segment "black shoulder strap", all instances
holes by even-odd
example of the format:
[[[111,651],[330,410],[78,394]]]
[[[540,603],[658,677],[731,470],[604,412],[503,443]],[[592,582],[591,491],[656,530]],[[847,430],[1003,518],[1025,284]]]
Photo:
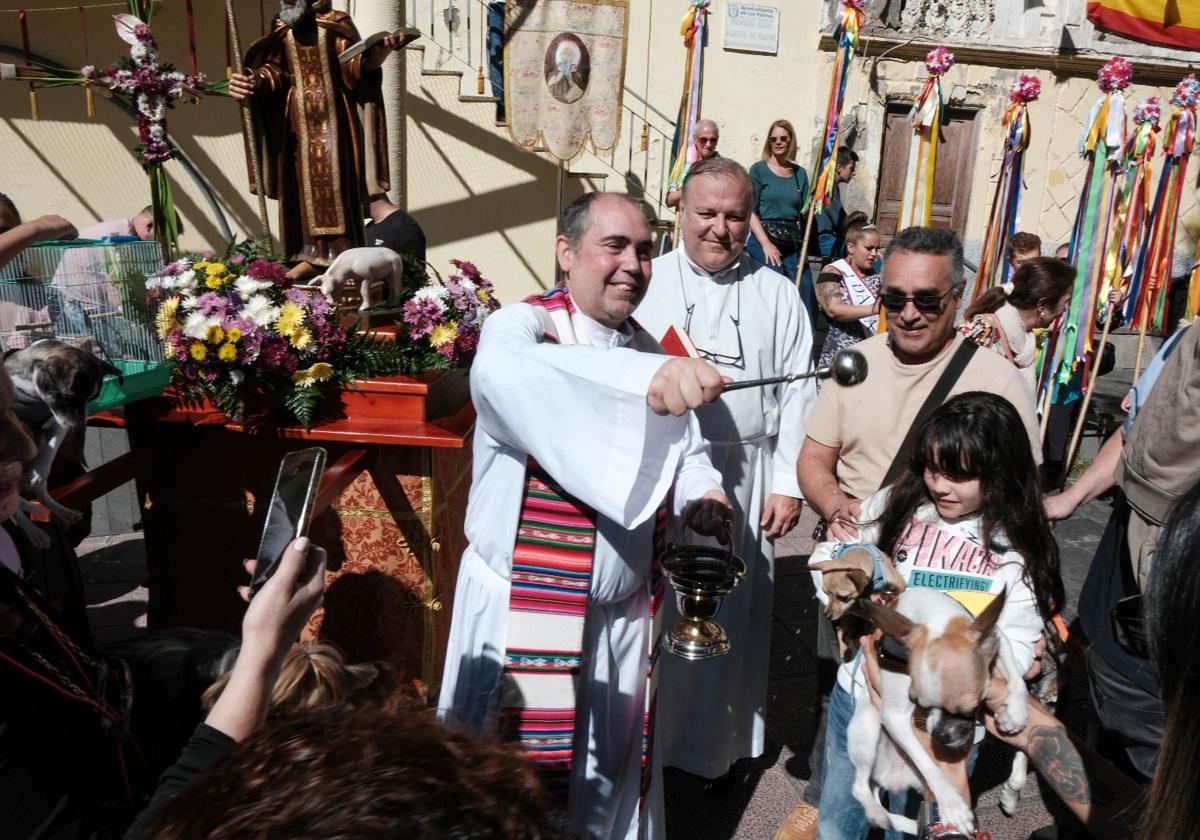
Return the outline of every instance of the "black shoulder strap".
[[[880,489],[889,486],[898,478],[909,450],[914,444],[918,431],[925,421],[945,400],[950,391],[959,379],[978,347],[973,341],[963,340],[917,413],[881,484]]]

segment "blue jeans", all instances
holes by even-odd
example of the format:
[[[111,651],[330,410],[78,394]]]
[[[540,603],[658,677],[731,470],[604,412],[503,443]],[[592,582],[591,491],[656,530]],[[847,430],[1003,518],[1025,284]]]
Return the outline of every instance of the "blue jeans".
[[[840,686],[836,684],[829,699],[818,823],[817,840],[862,840],[867,837],[869,826],[865,812],[853,793],[854,767],[849,758],[847,744],[847,730],[854,712],[854,698]],[[922,800],[921,792],[910,790],[902,792],[885,792],[884,803],[889,810],[915,819]],[[978,743],[972,747],[968,762],[968,775],[973,770],[978,753]],[[884,832],[885,840],[902,840],[909,835],[889,830]]]
[[[796,278],[799,261],[799,250],[794,246],[778,246],[780,251],[781,259],[781,265],[768,265],[770,269],[786,277],[794,283]],[[810,324],[815,323],[816,311],[816,299],[810,270],[806,265],[800,286],[800,293],[802,301],[809,315]],[[767,265],[763,249],[755,237],[751,235],[748,240],[745,250],[748,254],[761,263]]]

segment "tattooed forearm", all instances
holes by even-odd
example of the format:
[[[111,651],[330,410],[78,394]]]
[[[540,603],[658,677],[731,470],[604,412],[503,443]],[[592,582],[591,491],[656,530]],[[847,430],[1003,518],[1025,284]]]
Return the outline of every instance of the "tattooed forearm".
[[[1084,771],[1084,762],[1079,752],[1061,726],[1035,726],[1029,729],[1027,755],[1042,777],[1065,803],[1091,804],[1094,793],[1102,795],[1103,791],[1094,791]]]

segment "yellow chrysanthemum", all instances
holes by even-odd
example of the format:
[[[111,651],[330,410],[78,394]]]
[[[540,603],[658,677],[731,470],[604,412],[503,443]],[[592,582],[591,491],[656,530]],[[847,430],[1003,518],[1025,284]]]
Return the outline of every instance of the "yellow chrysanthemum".
[[[488,302],[492,299],[492,295],[487,291],[483,289],[477,289],[477,296],[480,300],[484,302]]]
[[[208,327],[205,334],[205,340],[209,343],[216,344],[222,342],[225,337],[225,332],[221,326],[215,324]]]
[[[204,260],[200,260],[192,264],[192,269],[197,272],[202,272],[206,270],[210,262]]]
[[[212,289],[217,289],[225,284],[225,278],[218,276],[208,276],[205,281],[205,287]]]
[[[230,342],[235,344],[239,341],[243,334],[239,327],[230,327],[226,332],[226,339]]]
[[[312,342],[312,334],[307,327],[298,327],[290,333],[289,340],[293,347],[303,350],[310,346]]]
[[[237,356],[237,350],[234,344],[230,343],[226,343],[221,345],[218,351],[218,358],[223,362],[232,362],[236,360]]]
[[[295,332],[303,323],[304,313],[301,307],[290,301],[283,304],[280,310],[280,314],[276,324],[276,328],[281,335],[289,335]]]
[[[330,378],[333,370],[331,365],[323,362],[318,362],[307,369],[298,371],[293,374],[293,382],[300,387],[307,387]]]
[[[176,318],[180,304],[179,298],[175,297],[170,297],[161,306],[156,316],[156,323],[157,333],[160,339],[165,339],[168,332],[176,326]]]
[[[458,336],[458,328],[456,323],[438,325],[434,328],[430,336],[430,342],[434,348],[438,348],[455,341]]]
[[[204,361],[207,355],[207,348],[202,342],[193,342],[190,347],[190,354],[193,359],[197,361]]]
[[[224,264],[220,262],[213,262],[207,264],[205,268],[206,273],[211,276],[218,276],[226,274],[228,270]]]

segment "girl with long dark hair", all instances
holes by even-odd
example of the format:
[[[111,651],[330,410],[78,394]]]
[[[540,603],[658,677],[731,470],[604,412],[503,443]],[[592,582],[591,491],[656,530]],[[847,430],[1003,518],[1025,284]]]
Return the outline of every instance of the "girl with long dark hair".
[[[1064,602],[1057,547],[1044,513],[1029,439],[1015,409],[1006,399],[990,393],[968,392],[948,400],[925,421],[906,460],[900,479],[863,501],[859,541],[874,544],[889,555],[908,588],[931,588],[945,591],[976,615],[1002,591],[1008,594],[997,626],[1009,640],[1019,670],[1028,671],[1036,660],[1034,651],[1045,623]],[[861,670],[843,663],[829,705],[817,836],[823,840],[857,840],[867,835],[867,817],[852,792],[853,768],[847,752],[847,729],[854,710],[854,682],[862,679]],[[811,556],[814,562],[830,558],[841,546],[837,543],[821,543]],[[819,599],[825,600],[818,574],[814,571]]]

